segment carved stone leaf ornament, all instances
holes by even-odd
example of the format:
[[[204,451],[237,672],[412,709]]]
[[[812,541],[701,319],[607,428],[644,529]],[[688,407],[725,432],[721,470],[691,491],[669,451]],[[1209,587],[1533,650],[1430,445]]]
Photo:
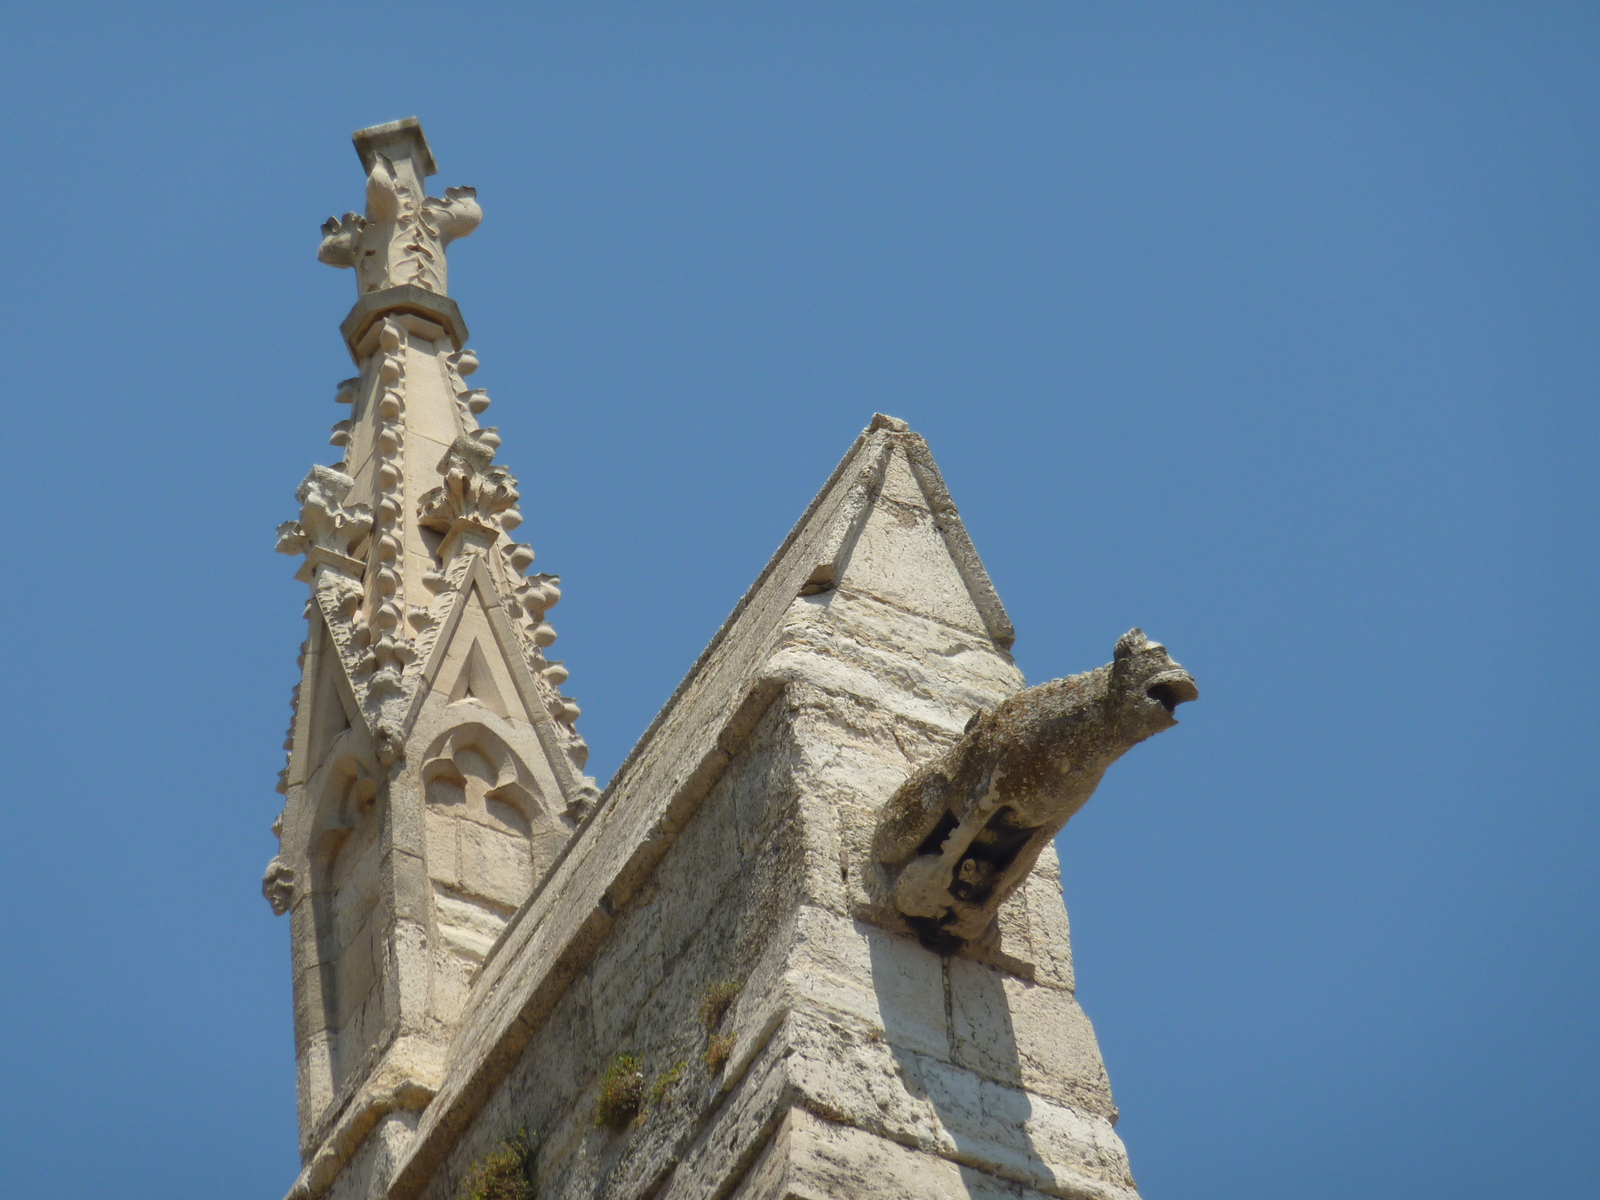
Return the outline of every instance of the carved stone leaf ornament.
[[[487,429],[457,436],[445,457],[443,484],[422,495],[419,506],[419,518],[422,526],[446,534],[458,520],[469,520],[503,530],[513,529],[522,521],[514,507],[520,498],[516,480],[505,467],[492,463],[499,439],[495,430]]]
[[[300,519],[279,525],[277,551],[286,554],[305,554],[315,546],[347,558],[372,529],[372,511],[363,504],[344,504],[355,481],[351,477],[333,468],[318,465],[313,467],[295,494],[302,507]]]
[[[476,230],[483,216],[473,187],[447,187],[444,199],[423,196],[396,167],[390,156],[375,153],[366,184],[367,215],[352,213],[325,221],[317,258],[327,265],[357,270],[359,292],[366,293],[408,283],[443,296],[447,283],[445,247]]]

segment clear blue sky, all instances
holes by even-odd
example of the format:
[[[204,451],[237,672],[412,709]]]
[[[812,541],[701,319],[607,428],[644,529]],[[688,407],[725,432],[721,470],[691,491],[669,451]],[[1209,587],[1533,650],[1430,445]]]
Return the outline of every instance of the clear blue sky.
[[[1528,4],[8,5],[0,47],[0,159],[7,182],[5,437],[11,516],[0,885],[0,1195],[21,1200],[277,1200],[297,1172],[287,932],[259,896],[305,592],[272,539],[309,464],[326,461],[352,278],[314,262],[320,220],[361,204],[351,129],[416,113],[443,167],[434,185],[476,184],[486,220],[450,264],[541,566],[565,577],[556,623],[600,779],[607,777],[874,410],[905,418],[928,438],[1018,631],[1017,658],[1033,682],[1096,666],[1135,623],[1169,644],[1203,688],[1180,727],[1128,756],[1061,840],[1083,1002],[1101,1036],[1135,1173],[1149,1200],[1587,1196],[1600,1175],[1596,514],[1600,8]]]

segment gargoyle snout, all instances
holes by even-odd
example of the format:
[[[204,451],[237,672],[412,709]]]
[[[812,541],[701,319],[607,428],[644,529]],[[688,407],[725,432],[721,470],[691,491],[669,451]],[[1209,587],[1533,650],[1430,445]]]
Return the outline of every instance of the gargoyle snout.
[[[1158,674],[1146,687],[1146,695],[1160,704],[1170,716],[1180,704],[1198,699],[1198,688],[1192,676],[1182,669]]]

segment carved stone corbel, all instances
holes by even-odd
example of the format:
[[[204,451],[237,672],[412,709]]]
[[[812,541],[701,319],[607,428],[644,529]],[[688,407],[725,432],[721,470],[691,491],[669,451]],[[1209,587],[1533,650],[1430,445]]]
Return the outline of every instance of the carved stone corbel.
[[[874,839],[874,857],[892,872],[891,904],[928,948],[948,954],[984,931],[1003,904],[1025,880],[1046,845],[1089,799],[1108,767],[1134,745],[1176,724],[1173,712],[1179,704],[1199,698],[1194,678],[1137,628],[1118,640],[1112,664],[1027,689],[973,718],[959,743],[916,772],[885,805]]]

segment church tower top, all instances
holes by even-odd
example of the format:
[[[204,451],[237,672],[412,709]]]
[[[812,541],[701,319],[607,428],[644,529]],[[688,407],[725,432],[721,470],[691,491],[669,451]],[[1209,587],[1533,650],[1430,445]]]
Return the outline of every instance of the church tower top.
[[[280,852],[269,866],[263,889],[276,912],[291,914],[303,1151],[309,1160],[381,1109],[425,1104],[477,971],[500,931],[565,844],[599,793],[582,771],[588,750],[575,728],[579,707],[561,693],[567,667],[546,657],[556,635],[545,615],[561,596],[559,576],[525,574],[536,555],[510,535],[522,522],[517,481],[495,458],[501,436],[478,422],[490,397],[466,381],[479,366],[457,304],[447,294],[447,246],[476,229],[482,216],[473,187],[452,187],[431,198],[422,185],[437,167],[419,122],[410,118],[358,131],[353,140],[366,173],[365,210],[326,221],[317,258],[356,273],[358,299],[340,328],[359,374],[338,384],[335,400],[351,409],[329,439],[344,452],[338,464],[314,466],[298,488],[299,516],[278,529],[278,550],[304,558],[297,577],[311,586],[308,622],[281,789]]]

